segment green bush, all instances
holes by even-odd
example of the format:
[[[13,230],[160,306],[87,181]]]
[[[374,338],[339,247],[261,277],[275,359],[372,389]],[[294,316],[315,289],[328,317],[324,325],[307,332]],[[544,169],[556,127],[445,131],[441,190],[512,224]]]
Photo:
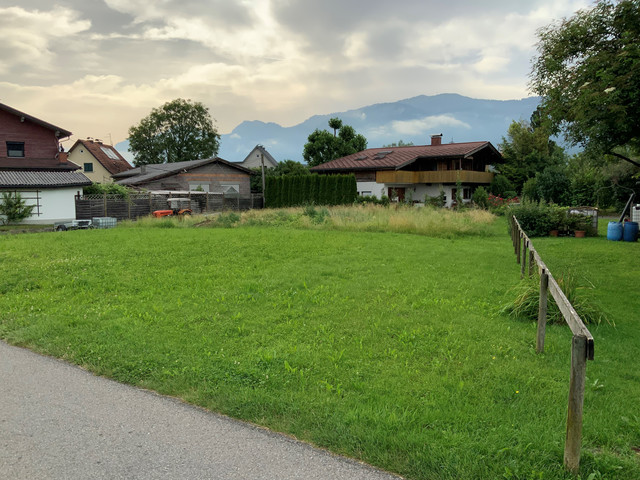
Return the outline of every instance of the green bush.
[[[2,192],[2,201],[0,204],[0,214],[6,216],[7,223],[18,223],[31,215],[35,205],[26,205],[26,203],[19,192]]]
[[[123,198],[128,198],[131,190],[124,186],[113,183],[93,183],[93,184],[83,187],[83,193],[86,195],[100,195],[104,194],[111,195],[115,195],[119,196]]]
[[[522,191],[522,196],[523,200],[529,200],[527,201],[537,202],[540,200],[540,196],[538,192],[537,182],[535,178],[530,178],[524,183]]]
[[[489,205],[488,202],[488,193],[484,187],[480,186],[474,192],[472,196],[472,200],[474,204],[478,207],[483,209],[487,209]]]
[[[516,217],[522,228],[529,237],[543,236],[547,236],[552,229],[559,229],[560,216],[559,215],[562,209],[558,210],[558,207],[542,202],[531,202],[525,201],[520,204],[510,206],[508,212]]]
[[[502,175],[496,175],[492,181],[489,188],[490,193],[496,196],[504,198],[512,198],[517,195],[508,195],[514,191],[512,183],[508,180],[506,176]]]

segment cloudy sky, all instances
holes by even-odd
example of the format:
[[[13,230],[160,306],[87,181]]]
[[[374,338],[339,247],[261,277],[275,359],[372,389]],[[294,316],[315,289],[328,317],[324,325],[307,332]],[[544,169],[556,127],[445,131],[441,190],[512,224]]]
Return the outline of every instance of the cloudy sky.
[[[528,96],[527,80],[537,29],[593,3],[586,0],[446,0],[56,0],[0,0],[0,102],[74,132],[74,137],[95,137],[116,143],[126,139],[128,128],[164,102],[180,97],[202,102],[210,109],[221,133],[228,133],[243,120],[273,121],[289,127],[312,116],[425,94],[457,93],[477,98],[516,99]]]

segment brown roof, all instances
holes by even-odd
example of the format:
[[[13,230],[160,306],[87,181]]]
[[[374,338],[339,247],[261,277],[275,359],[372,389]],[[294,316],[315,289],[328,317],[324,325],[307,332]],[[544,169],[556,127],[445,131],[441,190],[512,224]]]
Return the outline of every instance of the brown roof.
[[[57,137],[68,137],[72,135],[72,133],[62,128],[44,121],[25,113],[15,109],[7,105],[0,103],[0,109],[14,115],[30,120],[30,121],[43,127],[58,133]]]
[[[483,150],[491,156],[496,163],[501,162],[501,157],[499,153],[491,143],[486,141],[472,142],[431,145],[375,148],[369,149],[330,161],[311,168],[310,171],[341,170],[381,170],[400,169],[420,159],[431,159],[468,158]]]
[[[103,143],[91,140],[77,140],[75,144],[70,148],[69,153],[79,145],[83,145],[110,174],[115,174],[129,170],[133,168],[120,154],[113,146],[104,144]],[[117,158],[111,158],[107,152],[109,152]]]

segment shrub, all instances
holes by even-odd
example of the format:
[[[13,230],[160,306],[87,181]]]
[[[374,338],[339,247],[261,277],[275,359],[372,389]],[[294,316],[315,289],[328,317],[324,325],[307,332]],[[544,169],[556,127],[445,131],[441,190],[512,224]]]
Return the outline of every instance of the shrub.
[[[523,184],[522,194],[523,200],[526,200],[534,202],[539,202],[540,198],[538,191],[537,182],[535,178],[530,178]]]
[[[492,181],[489,188],[490,193],[497,197],[510,198],[507,194],[509,192],[513,192],[514,188],[511,182],[503,175],[496,175]]]
[[[111,195],[116,195],[125,198],[129,198],[130,191],[127,187],[113,183],[94,183],[90,185],[83,187],[83,193],[86,195],[100,195],[104,194]]]
[[[543,172],[536,175],[537,189],[541,198],[548,202],[552,202],[561,205],[568,205],[571,200],[571,183],[564,168],[559,167],[547,167]]]
[[[475,205],[480,208],[484,209],[488,209],[489,206],[488,199],[489,196],[488,193],[484,187],[480,186],[474,192],[472,196],[472,200]]]
[[[446,203],[446,197],[444,192],[441,188],[438,196],[432,197],[426,194],[424,202],[426,206],[427,205],[438,208],[443,208]]]
[[[0,204],[0,214],[5,215],[8,223],[18,223],[31,215],[35,205],[26,205],[26,203],[19,192],[2,192],[2,201]]]
[[[558,228],[557,223],[557,212],[554,207],[549,205],[544,202],[523,202],[522,204],[509,207],[509,214],[516,217],[522,228],[529,237],[543,236],[547,236],[550,230]]]

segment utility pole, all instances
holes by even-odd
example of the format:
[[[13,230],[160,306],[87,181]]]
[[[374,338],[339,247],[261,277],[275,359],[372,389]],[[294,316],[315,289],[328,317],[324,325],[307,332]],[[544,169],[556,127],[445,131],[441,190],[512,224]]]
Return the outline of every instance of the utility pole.
[[[262,184],[262,191],[263,195],[262,208],[265,208],[265,193],[266,195],[265,186],[265,174],[264,159],[264,155],[262,149],[261,150],[261,164]]]

